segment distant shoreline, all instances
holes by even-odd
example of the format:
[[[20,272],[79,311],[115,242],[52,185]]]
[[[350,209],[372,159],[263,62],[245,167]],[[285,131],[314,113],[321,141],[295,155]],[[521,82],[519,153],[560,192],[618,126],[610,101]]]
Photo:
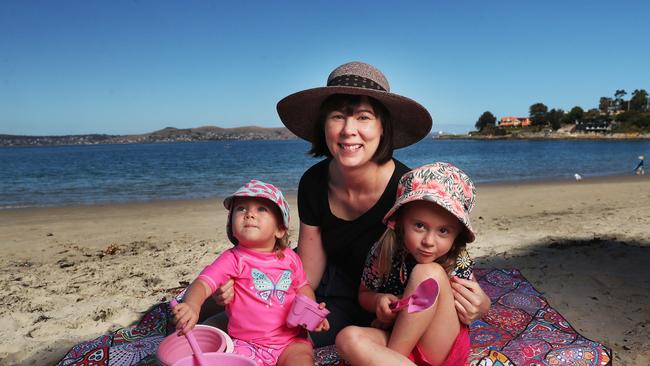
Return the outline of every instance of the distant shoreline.
[[[50,136],[29,136],[0,134],[0,147],[50,146],[74,146],[120,144],[157,143],[238,140],[281,140],[298,139],[295,135],[284,127],[270,128],[250,126],[231,128],[224,128],[213,126],[204,126],[204,127],[181,129],[170,127],[148,133],[136,135],[118,135],[96,134]]]
[[[432,138],[443,140],[646,140],[650,139],[650,134],[632,133],[615,133],[611,134],[591,133],[573,133],[561,134],[553,133],[546,136],[542,134],[537,134],[529,133],[531,134],[509,135],[504,136],[490,135],[451,134],[446,135],[446,134],[435,136]]]
[[[0,147],[60,146],[74,146],[124,144],[169,143],[184,142],[223,141],[276,140],[291,140],[299,138],[284,127],[271,128],[252,126],[229,128],[224,128],[213,126],[205,126],[203,127],[182,129],[171,127],[149,133],[133,135],[88,134],[78,135],[37,136],[0,134]],[[585,133],[565,132],[527,132],[504,135],[481,135],[471,132],[464,134],[430,134],[427,138],[446,140],[646,140],[650,139],[650,134],[634,133],[607,133],[589,132]]]

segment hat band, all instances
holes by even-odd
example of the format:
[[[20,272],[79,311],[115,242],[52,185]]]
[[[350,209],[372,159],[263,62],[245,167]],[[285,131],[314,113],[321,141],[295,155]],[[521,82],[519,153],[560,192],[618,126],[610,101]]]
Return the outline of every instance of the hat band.
[[[358,87],[368,89],[378,90],[383,91],[387,90],[374,81],[370,79],[364,77],[353,75],[343,75],[334,78],[328,81],[327,86],[343,86]]]

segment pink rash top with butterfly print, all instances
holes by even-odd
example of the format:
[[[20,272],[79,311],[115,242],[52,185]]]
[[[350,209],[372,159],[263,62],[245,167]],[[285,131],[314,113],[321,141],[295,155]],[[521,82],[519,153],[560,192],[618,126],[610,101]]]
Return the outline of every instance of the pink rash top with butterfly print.
[[[269,346],[278,347],[286,346],[294,339],[304,334],[300,327],[290,328],[286,326],[286,319],[297,290],[308,283],[302,264],[297,254],[292,249],[284,249],[284,259],[279,259],[275,253],[261,253],[240,246],[236,246],[223,252],[216,260],[202,271],[198,279],[207,282],[213,293],[221,283],[230,278],[234,280],[234,296],[232,302],[225,307],[229,317],[228,328],[229,335],[235,338]]]

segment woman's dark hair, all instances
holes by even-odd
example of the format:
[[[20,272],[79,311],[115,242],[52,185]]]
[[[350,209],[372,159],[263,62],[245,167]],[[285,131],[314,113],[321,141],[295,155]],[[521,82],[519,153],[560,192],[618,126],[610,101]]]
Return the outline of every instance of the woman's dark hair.
[[[380,119],[382,125],[383,133],[376,151],[372,158],[373,161],[379,164],[385,163],[392,159],[393,149],[393,138],[392,125],[389,112],[380,102],[373,98],[360,95],[337,94],[333,94],[323,101],[319,112],[318,119],[315,131],[315,136],[309,154],[315,157],[320,157],[324,156],[328,157],[332,156],[327,146],[324,131],[324,125],[328,114],[334,111],[340,111],[348,115],[352,115],[356,107],[362,102],[363,98],[368,98],[370,104],[373,108],[376,116]]]

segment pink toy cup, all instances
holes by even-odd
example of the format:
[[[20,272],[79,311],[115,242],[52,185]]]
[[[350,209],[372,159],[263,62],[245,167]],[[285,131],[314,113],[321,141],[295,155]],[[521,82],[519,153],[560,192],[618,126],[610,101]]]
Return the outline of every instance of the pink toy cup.
[[[286,320],[286,324],[290,327],[295,327],[299,325],[304,326],[307,330],[312,331],[316,328],[329,313],[328,309],[320,309],[319,304],[303,294],[296,294],[295,298]]]
[[[224,332],[217,328],[200,324],[195,326],[192,332],[203,353],[206,357],[210,353],[219,352],[221,353],[233,351],[233,344],[231,338]],[[165,338],[161,343],[157,351],[157,358],[164,366],[176,366],[176,363],[188,356],[193,359],[193,353],[186,338],[182,336],[178,336],[176,331]],[[192,363],[186,363],[183,365],[192,365]]]
[[[244,356],[232,353],[203,353],[204,357],[207,362],[211,365],[230,366],[257,366],[256,362]],[[195,357],[191,356],[187,356],[182,358],[174,363],[173,366],[198,366]]]

